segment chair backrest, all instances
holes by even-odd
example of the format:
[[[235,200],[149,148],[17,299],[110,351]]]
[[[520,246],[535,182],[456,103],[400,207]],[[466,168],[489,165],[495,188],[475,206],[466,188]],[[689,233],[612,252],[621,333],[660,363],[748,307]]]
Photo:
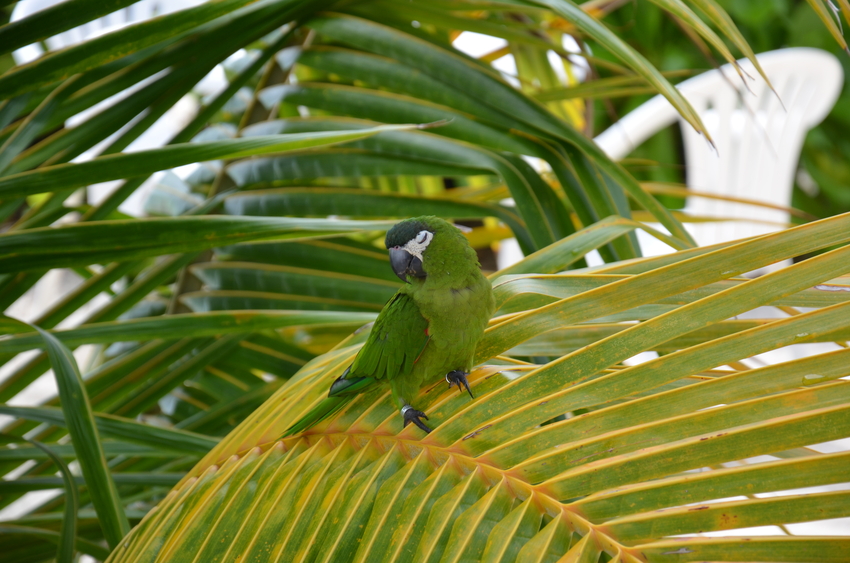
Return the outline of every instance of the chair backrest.
[[[46,39],[45,43],[50,51],[58,50],[84,41],[130,24],[140,22],[161,15],[191,7],[204,2],[206,0],[141,0],[117,11]],[[16,21],[42,10],[65,1],[66,0],[20,0],[15,7],[10,19]],[[44,54],[44,50],[39,44],[31,44],[14,51],[13,56],[18,65],[33,61]]]
[[[687,184],[691,189],[720,195],[750,199],[788,207],[800,152],[806,132],[820,122],[835,104],[843,82],[843,72],[837,59],[827,52],[810,48],[790,48],[760,54],[756,57],[779,95],[773,93],[748,60],[739,61],[741,67],[754,80],[747,80],[748,90],[730,64],[682,82],[678,87],[699,114],[716,144],[716,150],[680,118],[666,99],[656,96],[630,113],[596,138],[596,142],[614,159],[621,159],[653,134],[678,120],[682,126],[685,151]],[[692,215],[742,218],[749,222],[730,221],[687,225],[689,230],[702,246],[775,231],[790,220],[787,212],[725,201],[690,196],[686,208]]]

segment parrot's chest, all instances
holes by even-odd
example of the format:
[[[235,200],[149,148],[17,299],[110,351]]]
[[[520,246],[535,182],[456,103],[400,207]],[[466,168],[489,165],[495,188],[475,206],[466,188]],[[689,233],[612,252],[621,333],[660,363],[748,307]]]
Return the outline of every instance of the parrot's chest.
[[[477,343],[481,338],[493,311],[493,300],[489,282],[484,278],[483,282],[459,289],[436,289],[424,295],[419,304],[421,314],[429,321],[428,331],[430,338],[420,362],[423,368],[436,373],[422,374],[426,377],[445,375],[444,371],[450,371],[456,369],[469,370]]]

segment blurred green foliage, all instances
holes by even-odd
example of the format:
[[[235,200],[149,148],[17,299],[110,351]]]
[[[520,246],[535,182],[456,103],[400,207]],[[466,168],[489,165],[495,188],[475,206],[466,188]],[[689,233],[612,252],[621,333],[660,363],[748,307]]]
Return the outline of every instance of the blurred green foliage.
[[[11,53],[5,53],[0,56],[0,75],[16,65]],[[11,5],[0,8],[0,25],[4,25],[9,22],[13,6]]]

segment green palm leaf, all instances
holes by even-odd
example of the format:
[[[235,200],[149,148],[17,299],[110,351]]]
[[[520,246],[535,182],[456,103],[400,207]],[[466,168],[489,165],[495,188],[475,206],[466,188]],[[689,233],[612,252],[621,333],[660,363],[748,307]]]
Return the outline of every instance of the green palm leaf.
[[[75,551],[108,561],[717,561],[843,561],[850,546],[840,535],[756,537],[748,528],[849,517],[845,448],[820,444],[850,436],[848,372],[850,215],[840,215],[760,238],[697,248],[680,221],[621,164],[612,162],[590,139],[591,100],[638,92],[662,93],[698,131],[701,121],[669,81],[683,72],[660,72],[607,14],[619,4],[510,0],[420,1],[216,0],[117,29],[0,74],[0,308],[39,327],[39,331],[0,316],[0,412],[4,417],[0,470],[0,542],[4,562],[70,561]],[[284,429],[320,401],[366,340],[371,322],[399,285],[382,244],[383,232],[399,218],[434,214],[473,228],[468,235],[494,285],[498,310],[477,350],[473,400],[430,381],[417,400],[436,427],[428,437],[402,425],[387,393],[374,390],[302,435],[279,439]],[[3,54],[133,3],[71,0],[0,27]],[[756,63],[745,33],[714,0],[654,2],[729,62],[732,46]],[[452,46],[461,31],[487,34],[508,44],[476,59]],[[575,57],[563,47],[567,34],[595,53],[584,58],[603,72],[601,78],[575,84]],[[641,259],[635,231],[640,229],[677,250],[669,255]],[[493,250],[512,237],[527,257],[501,271],[493,264]],[[135,150],[166,114],[177,126],[154,149]],[[755,279],[743,277],[747,271],[802,255],[808,259]],[[202,97],[192,89],[211,71],[226,77],[220,89]],[[28,400],[52,368],[60,393]],[[816,13],[843,46],[826,3],[811,1]],[[123,213],[145,191],[149,218]],[[518,75],[502,73],[493,62],[509,53]],[[49,290],[58,275],[76,276],[73,289]],[[194,97],[198,111],[181,120],[170,116]],[[607,264],[587,269],[584,257],[595,249]],[[118,186],[104,198],[93,185],[109,181]]]
[[[803,447],[848,436],[849,427],[846,349],[755,369],[717,371],[712,368],[797,342],[816,340],[819,335],[849,330],[846,295],[814,289],[847,271],[846,242],[836,250],[779,272],[712,291],[709,276],[697,282],[689,276],[669,276],[664,293],[689,295],[697,284],[710,292],[658,316],[544,364],[484,365],[471,376],[477,393],[474,402],[435,382],[418,398],[436,428],[424,437],[412,427],[403,429],[385,391],[368,394],[306,434],[278,441],[278,435],[323,397],[330,382],[347,366],[358,347],[347,346],[304,368],[198,464],[158,513],[133,532],[129,548],[114,553],[112,561],[154,560],[158,556],[179,557],[200,545],[200,557],[255,557],[268,561],[280,556],[332,561],[457,560],[540,560],[552,557],[635,560],[647,549],[664,561],[660,547],[669,536],[848,516],[847,492],[755,498],[751,494],[839,482],[846,453],[824,455]],[[639,365],[624,367],[619,360],[750,308],[820,292],[837,299],[836,304],[680,347],[676,352]],[[844,539],[793,537],[757,541],[677,538],[674,549],[697,560],[715,556],[722,545],[724,558],[795,560],[793,553],[839,552]],[[840,217],[689,259],[687,265],[706,272],[712,260],[723,259],[727,278],[735,258],[749,246],[790,244],[795,236],[817,247],[813,233],[847,234]],[[651,269],[607,296],[611,309],[643,307],[663,299],[638,281],[657,272]],[[495,318],[478,354],[501,354],[511,342],[496,336],[513,321]],[[183,512],[188,505],[202,517],[188,521],[165,516]],[[525,311],[528,318],[546,319],[548,305]],[[565,299],[576,304],[594,294],[594,289]],[[550,329],[544,321],[527,332],[539,335]],[[149,552],[148,546],[165,542],[169,551]],[[771,461],[735,464],[760,455]],[[558,421],[557,415],[577,411],[585,413]],[[747,499],[714,503],[742,493]],[[575,314],[560,324],[582,322]],[[223,507],[240,507],[240,517]],[[209,540],[226,536],[226,546]]]

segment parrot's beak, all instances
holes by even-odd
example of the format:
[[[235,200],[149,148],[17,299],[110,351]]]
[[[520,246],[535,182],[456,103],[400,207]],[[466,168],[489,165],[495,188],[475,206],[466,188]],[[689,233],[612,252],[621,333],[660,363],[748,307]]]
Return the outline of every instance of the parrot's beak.
[[[413,255],[401,248],[389,248],[389,255],[392,269],[401,280],[407,282],[407,275],[421,278],[426,276],[423,267],[421,259]]]

